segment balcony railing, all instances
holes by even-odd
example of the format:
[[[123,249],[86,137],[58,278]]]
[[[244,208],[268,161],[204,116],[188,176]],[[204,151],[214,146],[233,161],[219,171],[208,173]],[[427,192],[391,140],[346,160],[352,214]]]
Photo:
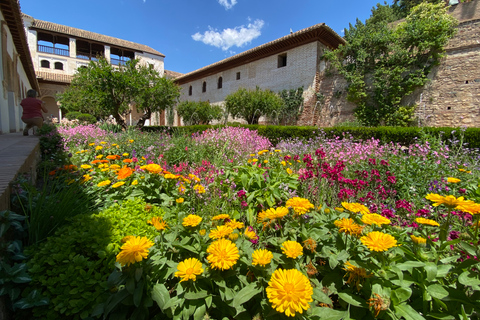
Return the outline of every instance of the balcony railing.
[[[42,45],[38,45],[38,52],[53,54],[64,56],[69,56],[69,49],[65,49],[57,48],[49,46]]]
[[[110,58],[110,63],[113,65],[123,66],[127,63],[126,62],[130,60],[131,59],[127,60],[123,60],[115,58]]]

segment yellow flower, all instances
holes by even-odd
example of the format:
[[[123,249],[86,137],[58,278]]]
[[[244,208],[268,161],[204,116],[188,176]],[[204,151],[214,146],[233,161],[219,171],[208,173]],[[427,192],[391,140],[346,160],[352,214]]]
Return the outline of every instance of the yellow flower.
[[[464,212],[470,213],[472,215],[479,214],[480,212],[480,204],[479,204],[472,202],[473,203],[464,204],[456,207],[456,209],[460,210]]]
[[[115,143],[111,145],[113,146],[112,147],[118,146],[119,145]]]
[[[110,169],[115,171],[121,168],[120,165],[114,164],[113,163],[110,167]]]
[[[179,203],[180,204],[184,202],[184,198],[178,198],[177,200],[176,198],[176,203]]]
[[[239,229],[244,228],[244,223],[242,222],[237,221],[234,219],[230,221],[226,223],[225,222],[225,226],[231,227],[233,229]]]
[[[138,185],[138,180],[136,179],[130,184],[133,185]]]
[[[289,175],[292,175],[293,173],[293,171],[289,168],[287,168],[286,171]]]
[[[96,159],[102,159],[103,157],[103,155],[98,155],[97,154]]]
[[[121,242],[124,243],[125,243],[130,240],[135,238],[135,236],[134,236],[128,235],[130,236],[126,236],[121,239]]]
[[[253,161],[251,162],[257,162],[259,160],[255,158],[251,160]]]
[[[374,251],[386,251],[391,248],[397,246],[397,241],[394,237],[389,234],[382,233],[384,232],[374,231],[369,233],[365,236],[361,237],[360,240],[369,250]]]
[[[452,209],[456,207],[473,203],[473,202],[468,200],[464,200],[464,197],[460,197],[456,198],[454,195],[443,196],[436,194],[428,194],[425,198],[435,203],[431,204],[434,206],[438,206],[442,204],[443,204],[449,208]]]
[[[347,283],[347,284],[354,283],[358,291],[360,291],[360,286],[364,279],[372,276],[371,274],[367,274],[366,270],[363,268],[357,267],[353,265],[348,261],[345,264],[345,268],[342,269],[346,271],[347,271],[348,278]]]
[[[286,162],[285,161],[281,161],[281,164],[284,166],[286,166]]]
[[[229,269],[234,265],[235,265],[240,256],[238,249],[232,241],[223,238],[213,242],[207,249],[208,254],[207,259],[211,265],[212,268],[217,269],[225,270]]]
[[[202,264],[198,259],[194,258],[190,258],[180,262],[177,266],[177,272],[175,272],[175,277],[177,277],[181,278],[180,282],[190,280],[196,281],[196,276],[202,274],[203,272]]]
[[[92,177],[88,174],[86,174],[82,176],[81,184],[82,183],[84,183],[92,179]]]
[[[95,147],[95,151],[96,149],[97,151],[103,149],[103,147],[102,146],[99,146]]]
[[[105,180],[97,184],[98,187],[102,187],[110,184],[112,182],[109,180]]]
[[[430,219],[422,218],[420,217],[415,219],[416,222],[421,224],[433,226],[440,226],[440,224],[439,223],[435,221]]]
[[[235,241],[238,239],[239,235],[238,233],[231,233],[228,237],[230,240]]]
[[[191,214],[184,218],[183,219],[182,225],[186,227],[188,226],[192,227],[196,227],[202,220],[202,219],[200,216],[192,214]]]
[[[334,208],[336,211],[343,212],[344,212],[344,208],[340,207],[336,207]]]
[[[266,164],[268,163],[268,160],[266,160],[262,161]]]
[[[90,165],[82,164],[81,167],[83,169],[89,169],[93,167]]]
[[[273,253],[265,249],[258,249],[253,252],[252,256],[253,262],[252,260],[252,265],[259,265],[263,267],[268,264],[270,263],[273,258]]]
[[[282,248],[281,246],[282,251],[287,257],[295,259],[296,258],[302,255],[303,255],[303,248],[301,244],[295,241],[291,241],[289,240],[282,243]]]
[[[181,184],[178,188],[178,192],[181,194],[184,194],[186,192],[186,188],[182,185]]]
[[[177,179],[181,177],[174,174],[168,173],[164,175],[165,179]]]
[[[297,215],[301,215],[306,214],[309,210],[314,208],[314,206],[308,199],[297,197],[296,197],[289,199],[286,203],[286,207],[291,207]]]
[[[131,175],[133,174],[134,170],[128,167],[124,166],[124,167],[118,170],[117,173],[117,178],[120,180],[126,179],[127,178]]]
[[[106,142],[105,141],[101,141],[100,144],[106,144]]]
[[[201,229],[200,231],[199,229],[199,233],[202,237],[203,236],[206,234],[206,230],[205,229]]]
[[[276,208],[271,208],[261,212],[258,215],[257,221],[259,222],[277,219],[281,219],[289,213],[289,211],[287,207],[278,207]]]
[[[202,185],[198,184],[196,184],[193,188],[198,194],[202,194],[205,193],[205,189]]]
[[[148,171],[150,173],[158,174],[158,173],[162,172],[162,167],[160,165],[156,164],[149,164],[147,165],[141,166],[140,169]]]
[[[227,214],[221,214],[217,215],[213,217],[212,218],[213,221],[218,220],[223,220],[228,219],[231,217]]]
[[[152,225],[157,229],[155,230],[161,231],[165,230],[168,228],[168,224],[164,221],[162,217],[153,217],[152,219],[147,221],[147,223]]]
[[[355,213],[368,214],[370,213],[369,209],[365,206],[361,204],[357,203],[351,203],[343,202],[341,203],[344,208],[350,211]]]
[[[335,226],[339,228],[339,232],[342,233],[342,232],[353,236],[357,236],[361,234],[363,228],[359,225],[354,222],[353,219],[349,218],[342,218],[342,219],[334,221]]]
[[[452,177],[448,177],[447,180],[448,183],[457,183],[461,181],[460,179]]]
[[[281,150],[277,149],[275,149],[274,152],[281,152]]]
[[[411,238],[414,243],[420,245],[426,245],[426,239],[422,237],[418,237],[414,235],[410,235]]]
[[[282,313],[289,317],[294,317],[297,312],[302,314],[304,310],[308,310],[312,301],[313,289],[308,278],[299,271],[295,269],[283,270],[285,269],[277,269],[273,273],[266,290],[269,301],[275,310]]]
[[[135,140],[132,139],[128,140],[130,143],[133,143],[134,141]]]
[[[378,214],[364,214],[362,217],[361,221],[366,224],[370,225],[375,224],[379,226],[383,225],[384,224],[390,224],[391,221],[389,219]]]
[[[136,262],[139,262],[147,258],[149,249],[155,244],[146,237],[134,237],[129,239],[126,243],[121,246],[121,252],[117,255],[116,260],[118,262],[123,266],[132,264]]]
[[[89,146],[94,146],[96,144],[94,143],[90,143]]]
[[[197,182],[200,182],[201,181],[200,178],[199,179],[196,175],[192,174],[188,174],[188,177],[193,180]]]
[[[257,240],[258,238],[258,236],[252,227],[248,227],[245,229],[244,236],[251,240]]]
[[[123,181],[119,181],[121,182],[118,182],[112,185],[112,188],[117,188],[125,184],[125,182]]]
[[[209,236],[212,239],[218,239],[226,237],[233,232],[233,229],[231,227],[225,226],[217,226],[217,228],[210,231]]]
[[[127,157],[129,156],[129,153],[123,153],[122,156]],[[113,145],[112,144],[112,146],[113,146]]]

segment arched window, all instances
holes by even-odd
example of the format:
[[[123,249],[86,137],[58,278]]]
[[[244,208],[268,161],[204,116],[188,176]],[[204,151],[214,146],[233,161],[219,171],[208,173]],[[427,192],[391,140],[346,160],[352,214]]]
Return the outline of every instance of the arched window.
[[[189,86],[189,88],[188,95],[191,96],[192,94],[192,86]]]
[[[59,62],[55,62],[54,64],[54,68],[57,70],[63,70],[63,63]]]
[[[47,60],[41,60],[40,63],[42,68],[50,68],[50,62]]]
[[[221,77],[218,78],[217,88],[220,89],[222,88],[223,84],[223,78]]]
[[[204,81],[202,87],[202,92],[206,92],[206,88],[207,86],[206,81]]]

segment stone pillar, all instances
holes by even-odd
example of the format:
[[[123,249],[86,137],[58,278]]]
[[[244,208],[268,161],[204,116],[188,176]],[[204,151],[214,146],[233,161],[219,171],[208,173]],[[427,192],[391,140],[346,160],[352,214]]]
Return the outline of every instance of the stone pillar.
[[[111,53],[110,46],[106,46],[106,45],[104,46],[105,50],[104,52],[106,60],[110,63],[111,63]]]
[[[76,58],[76,39],[72,38],[69,38],[69,54],[71,58]]]

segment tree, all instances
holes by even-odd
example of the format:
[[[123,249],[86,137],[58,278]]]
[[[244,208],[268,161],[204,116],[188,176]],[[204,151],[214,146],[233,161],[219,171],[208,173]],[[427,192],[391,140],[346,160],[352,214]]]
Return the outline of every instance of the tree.
[[[372,16],[364,24],[358,20],[355,26],[350,25],[349,30],[345,30],[346,45],[342,45],[337,49],[327,53],[326,57],[348,82],[347,99],[357,105],[355,112],[357,118],[363,125],[406,125],[413,120],[416,105],[401,105],[402,98],[411,94],[416,88],[424,86],[428,80],[428,75],[439,62],[444,52],[444,47],[455,32],[456,20],[447,13],[443,4],[422,3],[411,10],[405,21],[394,24],[389,24],[387,19],[380,19],[379,16],[392,17],[386,8],[380,5],[372,11]]]
[[[177,105],[177,114],[181,117],[183,121],[186,125],[209,124],[213,120],[220,120],[223,115],[223,110],[220,106],[216,105],[212,105],[207,101],[183,101]]]
[[[235,92],[228,95],[225,99],[226,112],[234,118],[240,118],[246,120],[248,124],[258,124],[259,117],[264,116],[271,117],[280,112],[283,106],[283,100],[275,93],[269,90],[262,90],[258,87],[254,90],[249,90],[241,88]]]
[[[402,16],[402,18],[406,17],[410,12],[413,8],[422,3],[433,3],[431,4],[445,3],[445,0],[393,0],[394,3],[392,7]]]
[[[282,99],[284,104],[279,113],[276,120],[280,123],[287,125],[294,125],[303,111],[303,104],[304,100],[303,95],[303,86],[297,89],[283,90],[279,92],[279,95]]]
[[[69,111],[78,111],[84,113],[89,113],[99,118],[106,118],[111,115],[122,128],[126,128],[126,117],[132,104],[136,104],[137,110],[144,113],[137,125],[142,127],[146,119],[150,118],[152,112],[160,111],[175,104],[180,94],[179,88],[170,80],[161,77],[157,71],[139,63],[139,60],[130,60],[123,66],[112,66],[105,58],[101,57],[96,61],[91,61],[87,67],[78,69],[69,88],[62,94],[58,96],[62,109]]]

